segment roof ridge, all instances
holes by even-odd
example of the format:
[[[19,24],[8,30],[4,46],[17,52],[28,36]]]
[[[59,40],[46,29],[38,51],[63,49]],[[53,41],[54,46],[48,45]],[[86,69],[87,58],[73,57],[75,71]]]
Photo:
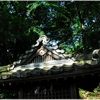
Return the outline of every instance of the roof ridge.
[[[30,50],[26,50],[25,54],[21,56],[20,56],[18,61],[13,62],[13,64],[6,65],[9,67],[6,69],[10,70],[14,69],[14,67],[20,64],[22,59],[28,58],[27,57],[28,55],[34,51],[36,47],[38,47],[41,42],[50,52],[51,52],[57,55],[63,59],[68,59],[69,58],[74,61],[79,59],[80,61],[80,57],[78,58],[73,56],[73,55],[65,53],[66,52],[62,49],[58,49],[60,48],[56,45],[53,45],[50,41],[50,39],[45,35],[41,35],[38,40],[37,40],[35,45],[32,45]],[[95,49],[90,56],[89,59],[93,60],[95,59],[91,59],[95,56],[93,55],[98,55],[99,58],[100,56],[100,49]],[[83,55],[82,60],[84,60],[83,57],[84,57]]]

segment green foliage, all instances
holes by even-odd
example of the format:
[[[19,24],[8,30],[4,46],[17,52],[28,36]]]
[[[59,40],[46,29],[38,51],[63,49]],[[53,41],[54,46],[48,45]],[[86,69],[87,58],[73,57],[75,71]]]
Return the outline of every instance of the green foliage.
[[[0,90],[0,99],[17,99],[18,98],[18,94],[17,91],[5,90]]]
[[[29,32],[32,31],[38,34],[39,36],[44,35],[44,32],[37,26],[38,27],[34,26],[36,27],[32,26],[33,27],[29,28]]]
[[[81,88],[79,88],[79,95],[81,99],[100,99],[100,95],[99,97],[100,93],[100,86],[96,86],[98,87],[94,88],[93,92],[88,91]]]
[[[47,35],[52,39],[58,40],[61,43],[67,46],[61,46],[64,47],[63,49],[65,50],[65,48],[66,47],[67,52],[77,52],[75,53],[82,52],[80,53],[84,52],[84,48],[86,52],[89,52],[93,50],[94,48],[95,47],[91,48],[92,47],[90,42],[92,41],[87,38],[90,38],[91,31],[91,27],[93,27],[93,19],[95,22],[94,22],[96,26],[94,27],[98,27],[97,24],[96,19],[98,15],[97,10],[98,8],[99,10],[100,6],[99,1],[98,3],[90,2],[72,2],[68,1],[68,2],[61,1],[49,2],[45,1],[41,2],[35,1],[37,2],[30,4],[32,5],[27,7],[29,7],[28,12],[29,15],[32,15],[37,16],[39,23],[36,23],[39,25],[37,26],[41,25],[44,27],[42,28],[45,34]],[[93,28],[93,32],[94,31],[97,29]],[[100,38],[100,37],[98,37],[98,41]],[[97,8],[94,6],[97,5]],[[98,45],[97,43],[95,46],[96,49],[96,45]],[[91,35],[93,39],[94,39],[92,35]],[[38,13],[35,12],[38,11]]]
[[[4,1],[0,2],[0,52],[1,56],[0,57],[0,65],[5,65],[11,63],[19,58],[19,56],[23,54],[27,49],[30,49],[31,45],[36,43],[36,41],[38,37],[44,34],[48,36],[51,40],[56,40],[62,45],[62,49],[69,53],[82,53],[85,51],[86,53],[90,52],[94,49],[100,47],[100,37],[99,33],[100,29],[99,30],[100,24],[99,26],[100,19],[99,14],[100,16],[100,11],[97,9],[100,9],[100,2],[88,2],[81,1],[83,2],[78,2],[72,1],[74,2],[68,1],[50,1],[52,2],[46,1],[24,1],[26,2],[20,1],[22,2],[16,1],[9,1],[3,2]]]
[[[1,42],[0,47],[0,54],[1,52],[0,61],[0,65],[5,65],[11,63],[19,58],[19,56],[25,52],[25,50],[30,48],[33,43],[35,43],[36,39],[38,38],[38,34],[37,34],[34,32],[29,32],[28,29],[32,26],[31,24],[31,20],[29,16],[26,16],[27,9],[26,7],[28,3],[29,2],[21,2],[15,1],[17,2],[10,1],[8,2],[0,2],[0,5],[2,9],[0,11],[0,20],[1,18],[0,25],[0,44]]]

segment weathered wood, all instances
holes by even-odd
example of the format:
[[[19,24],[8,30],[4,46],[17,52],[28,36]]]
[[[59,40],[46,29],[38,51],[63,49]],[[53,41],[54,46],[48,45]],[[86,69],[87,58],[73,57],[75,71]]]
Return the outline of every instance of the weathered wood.
[[[54,60],[54,58],[51,56],[51,54],[48,53],[48,50],[44,46],[41,46],[35,53],[33,53],[28,57],[28,59],[25,59],[25,61],[23,60],[22,62],[23,62],[22,64],[28,64],[28,63],[39,63],[39,62],[44,62],[44,61],[51,61],[51,60]],[[55,57],[52,53],[53,56]],[[42,51],[42,52],[41,52]],[[41,53],[42,53],[42,54]]]
[[[73,79],[76,79],[76,76],[73,76]]]
[[[64,80],[67,80],[66,76],[65,78],[64,76]]]
[[[48,84],[45,80],[45,87],[44,85],[40,83],[40,87],[39,85],[38,87],[34,85],[33,88],[31,85],[28,89],[28,90],[23,91],[26,92],[24,94],[24,98],[27,99],[31,98],[32,99],[66,99],[71,98],[70,95],[70,89],[69,85],[67,81],[63,81],[62,79],[62,82],[58,80],[59,81],[54,81],[51,85],[48,81]],[[37,94],[34,92],[37,88],[37,91],[39,87],[39,91]],[[45,88],[40,88],[43,87]]]
[[[83,78],[86,76],[82,75],[82,79]]]
[[[2,85],[3,86],[5,86],[4,82]]]
[[[49,52],[47,53],[53,57],[58,60],[59,59],[61,59],[61,57],[60,57],[56,54]]]
[[[18,93],[19,95],[19,99],[23,99],[23,90],[24,89],[20,88]]]
[[[11,86],[11,83],[9,83],[9,86]]]
[[[70,85],[71,97],[71,99],[76,99],[77,97],[76,85],[73,81]]]

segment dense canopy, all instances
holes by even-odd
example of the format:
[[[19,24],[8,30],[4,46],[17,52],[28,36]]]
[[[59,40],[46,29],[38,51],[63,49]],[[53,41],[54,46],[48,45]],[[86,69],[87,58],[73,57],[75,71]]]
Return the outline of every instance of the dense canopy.
[[[77,53],[88,53],[94,50],[95,49],[100,47],[100,34],[99,36],[100,28],[99,24],[100,18],[100,2],[88,1],[38,1],[4,1],[0,2],[0,53],[0,65],[5,65],[17,60],[26,50],[30,49],[31,45],[34,44],[39,36],[44,34],[48,36],[51,40],[57,43],[58,43],[59,47],[65,50],[65,52],[72,53],[72,54]]]

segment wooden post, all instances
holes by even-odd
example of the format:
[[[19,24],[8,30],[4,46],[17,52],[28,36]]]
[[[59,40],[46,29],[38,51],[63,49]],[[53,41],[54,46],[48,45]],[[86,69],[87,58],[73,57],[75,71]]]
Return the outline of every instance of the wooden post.
[[[70,85],[71,98],[72,99],[77,99],[77,96],[76,85],[73,81]]]
[[[19,90],[19,94],[18,92],[19,96],[19,99],[23,99],[23,89],[21,87]]]

